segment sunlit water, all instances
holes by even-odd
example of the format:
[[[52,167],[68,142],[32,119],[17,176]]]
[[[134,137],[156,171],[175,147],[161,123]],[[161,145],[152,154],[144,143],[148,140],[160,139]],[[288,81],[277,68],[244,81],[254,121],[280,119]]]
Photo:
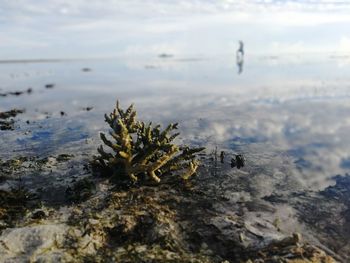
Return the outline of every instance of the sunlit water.
[[[31,87],[34,91],[30,94],[1,97],[0,110],[4,111],[14,108],[26,109],[26,113],[18,116],[14,131],[1,131],[1,157],[6,158],[22,155],[32,155],[43,156],[65,151],[69,145],[75,145],[75,150],[79,152],[79,145],[91,141],[89,154],[94,154],[94,147],[99,143],[98,132],[107,129],[103,114],[111,111],[117,98],[125,108],[131,103],[135,104],[140,120],[166,123],[179,121],[182,141],[195,145],[206,146],[209,152],[215,149],[246,154],[248,167],[259,162],[259,156],[273,155],[288,159],[289,163],[287,167],[303,184],[314,189],[321,189],[331,183],[331,176],[347,173],[350,166],[350,139],[348,135],[350,130],[350,77],[348,68],[349,57],[324,54],[309,56],[294,56],[290,55],[269,57],[245,55],[241,74],[238,69],[235,53],[220,57],[154,57],[147,59],[136,59],[125,61],[119,59],[80,61],[67,61],[48,63],[25,63],[1,64],[0,77],[1,93],[12,91],[21,91]],[[49,83],[56,84],[51,90],[44,87]],[[92,111],[85,111],[85,107],[93,107]],[[91,68],[85,73],[81,68]],[[271,167],[278,170],[282,167]]]

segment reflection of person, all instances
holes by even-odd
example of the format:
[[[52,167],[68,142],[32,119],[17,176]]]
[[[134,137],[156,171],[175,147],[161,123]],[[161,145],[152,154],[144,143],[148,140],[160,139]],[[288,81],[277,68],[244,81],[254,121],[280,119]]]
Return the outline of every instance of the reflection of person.
[[[243,71],[244,54],[244,45],[243,41],[239,41],[239,47],[237,51],[236,52],[236,63],[238,67],[238,74],[241,74]]]
[[[237,51],[237,55],[240,54],[242,55],[240,56],[244,56],[244,45],[243,41],[239,41],[239,49]]]

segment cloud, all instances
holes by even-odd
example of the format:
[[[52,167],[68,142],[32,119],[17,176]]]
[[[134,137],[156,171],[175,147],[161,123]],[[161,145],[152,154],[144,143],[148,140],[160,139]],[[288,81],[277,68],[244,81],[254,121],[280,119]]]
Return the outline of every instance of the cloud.
[[[73,1],[61,0],[5,0],[0,2],[0,28],[3,38],[23,40],[14,46],[10,45],[14,40],[1,43],[6,49],[0,50],[0,57],[5,58],[16,53],[19,55],[48,57],[91,56],[122,54],[132,47],[139,46],[153,47],[166,42],[174,42],[182,47],[181,52],[192,52],[212,55],[225,52],[235,52],[237,39],[246,40],[252,51],[256,52],[276,48],[283,50],[296,52],[302,50],[318,49],[325,50],[324,45],[331,46],[322,39],[324,26],[335,28],[328,31],[330,36],[326,41],[330,42],[343,36],[350,23],[350,18],[347,13],[350,9],[350,3],[339,1],[295,1],[225,0],[221,1],[199,0],[164,1],[158,0],[143,1],[139,0],[108,0],[104,1],[92,0],[77,0]],[[28,53],[28,47],[40,42],[45,43],[46,48],[42,50]],[[308,37],[311,31],[315,41],[311,43],[303,39]],[[347,50],[346,41],[340,45],[339,50]],[[283,32],[291,32],[289,36],[285,36]],[[12,48],[12,52],[7,51]],[[303,30],[294,30],[298,28]]]

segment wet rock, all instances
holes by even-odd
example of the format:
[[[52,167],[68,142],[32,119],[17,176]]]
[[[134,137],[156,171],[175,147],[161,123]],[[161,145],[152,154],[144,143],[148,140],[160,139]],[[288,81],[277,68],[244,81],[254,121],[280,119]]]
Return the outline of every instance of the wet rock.
[[[88,111],[92,110],[94,108],[92,107],[86,107],[85,110]]]
[[[108,258],[113,262],[193,262],[204,263],[239,262],[265,260],[264,263],[276,258],[281,262],[286,262],[290,259],[299,259],[302,255],[306,261],[315,258],[333,260],[318,248],[304,243],[298,234],[288,237],[283,237],[277,240],[266,237],[268,232],[256,224],[248,224],[244,222],[244,217],[236,215],[233,210],[228,210],[232,205],[224,202],[215,206],[208,204],[220,202],[211,196],[184,188],[175,188],[171,185],[162,184],[156,187],[144,186],[130,189],[126,191],[111,191],[106,188],[97,195],[89,198],[78,206],[72,206],[64,213],[56,211],[56,215],[63,224],[54,224],[43,217],[40,225],[22,227],[4,230],[0,237],[0,254],[2,258],[13,261],[38,260],[46,260],[55,258],[59,261],[69,261],[74,257],[75,261],[81,262],[88,261],[98,262]],[[39,219],[44,213],[41,210]]]
[[[13,91],[4,93],[0,93],[0,96],[5,97],[9,95],[19,96],[20,95],[25,94],[23,93],[31,94],[33,90],[32,88],[28,88],[27,90],[23,91]]]
[[[0,119],[8,119],[12,117],[16,117],[19,114],[24,113],[24,110],[16,109],[12,109],[12,110],[4,112],[0,112]],[[14,130],[14,125],[15,121],[12,119],[10,120],[0,120],[0,130]]]
[[[67,227],[63,224],[49,224],[47,225],[42,225],[30,226],[19,228],[7,229],[3,231],[0,237],[0,257],[3,262],[23,262],[34,261],[38,262],[40,258],[40,262],[50,261],[54,258],[68,259],[58,248],[63,246],[67,229]],[[54,249],[55,254],[51,253]],[[55,257],[51,256],[55,255]]]
[[[269,202],[274,203],[287,203],[287,201],[285,197],[283,195],[279,194],[270,194],[272,195],[264,196],[262,199]]]
[[[306,263],[318,262],[331,263],[336,263],[337,261],[322,250],[318,248],[307,243],[302,243],[301,234],[295,233],[291,236],[278,241],[274,241],[265,247],[255,252],[256,254],[252,257],[255,259],[250,259],[246,261],[246,263],[275,262]]]
[[[46,84],[45,87],[46,89],[50,89],[54,88],[55,84],[51,83],[50,84]]]
[[[227,169],[227,173],[214,178],[207,172],[203,173],[203,177],[194,178],[189,186],[173,181],[162,180],[159,185],[135,185],[123,190],[111,184],[103,178],[89,177],[87,181],[77,175],[82,166],[75,171],[70,164],[76,160],[67,154],[62,156],[62,163],[59,157],[15,159],[1,162],[10,173],[34,174],[28,180],[26,176],[21,180],[33,189],[42,188],[41,202],[45,203],[45,207],[50,206],[50,214],[44,208],[25,206],[26,213],[13,222],[12,228],[5,222],[0,238],[0,255],[2,259],[18,262],[31,260],[35,261],[102,262],[109,258],[111,262],[209,262],[213,263],[232,262],[294,262],[333,262],[329,252],[317,243],[311,245],[297,234],[276,230],[273,219],[269,220],[260,214],[274,214],[277,207],[260,198],[267,195],[254,195],[249,192],[255,189],[252,184],[261,182],[245,171],[232,169],[227,165],[217,166],[221,169]],[[307,195],[291,195],[291,201],[304,199],[304,215],[317,211],[320,199],[312,198],[322,198],[322,194],[311,197]],[[76,200],[71,202],[64,193],[69,185],[70,189],[66,194]],[[310,203],[316,201],[313,211],[308,210]],[[324,210],[329,210],[330,206],[324,204]],[[207,167],[202,167],[200,172],[206,171]],[[283,199],[277,191],[274,195]],[[329,221],[335,219],[328,214]],[[49,169],[56,169],[51,174]]]
[[[16,109],[12,109],[12,110],[4,112],[0,112],[0,119],[6,119],[11,117],[15,117],[19,114],[24,113],[24,110]]]
[[[36,210],[38,211],[34,211],[32,215],[32,219],[42,219],[46,217],[46,215],[44,211],[42,210]]]
[[[62,162],[70,160],[73,156],[74,158],[74,155],[70,154],[61,154],[57,156],[56,159],[58,162]]]
[[[23,168],[23,164],[27,162],[30,158],[22,156],[19,156],[19,157],[11,159],[5,160],[0,160],[0,174],[8,176],[10,176],[12,175],[13,177],[17,175],[17,171],[22,172],[24,167]]]
[[[13,95],[18,96],[24,93],[21,91],[17,91],[15,92],[9,92],[10,95]]]
[[[332,178],[334,179],[336,183],[334,186],[330,186],[328,187],[324,190],[320,192],[320,194],[326,197],[331,199],[342,200],[342,201],[348,203],[350,206],[350,175],[348,174],[347,174],[343,176],[342,175],[338,175]]]
[[[1,121],[0,119],[0,130],[14,130],[14,122],[13,120],[7,121]]]
[[[306,191],[302,191],[290,192],[283,195],[273,194],[265,197],[262,199],[275,204],[290,204],[297,212],[298,220],[304,224],[307,230],[311,232],[313,240],[318,239],[318,245],[330,255],[340,262],[349,262],[350,249],[347,245],[350,241],[350,208],[350,176],[346,174],[344,177],[339,175],[334,177],[336,184],[318,192]],[[324,260],[314,262],[329,262]]]
[[[172,54],[162,53],[157,56],[160,58],[170,58],[174,56]]]

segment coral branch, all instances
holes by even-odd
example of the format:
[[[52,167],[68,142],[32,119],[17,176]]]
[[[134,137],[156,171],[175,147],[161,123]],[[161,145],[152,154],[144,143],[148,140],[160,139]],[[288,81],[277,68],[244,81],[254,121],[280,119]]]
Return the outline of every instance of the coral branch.
[[[174,171],[183,172],[182,178],[187,181],[197,170],[199,163],[195,159],[195,155],[205,148],[198,148],[180,147],[172,143],[179,134],[172,132],[177,129],[178,123],[170,124],[162,131],[160,125],[152,126],[152,123],[147,124],[136,120],[136,112],[132,103],[125,111],[121,109],[117,100],[115,109],[109,115],[105,114],[105,120],[111,128],[110,134],[111,140],[107,138],[105,134],[101,132],[100,137],[104,144],[110,148],[110,152],[106,152],[101,145],[98,149],[99,156],[94,159],[94,163],[97,167],[101,167],[109,172],[115,178],[120,179],[127,178],[133,182],[137,181],[145,177],[157,182],[161,182],[159,177]]]

